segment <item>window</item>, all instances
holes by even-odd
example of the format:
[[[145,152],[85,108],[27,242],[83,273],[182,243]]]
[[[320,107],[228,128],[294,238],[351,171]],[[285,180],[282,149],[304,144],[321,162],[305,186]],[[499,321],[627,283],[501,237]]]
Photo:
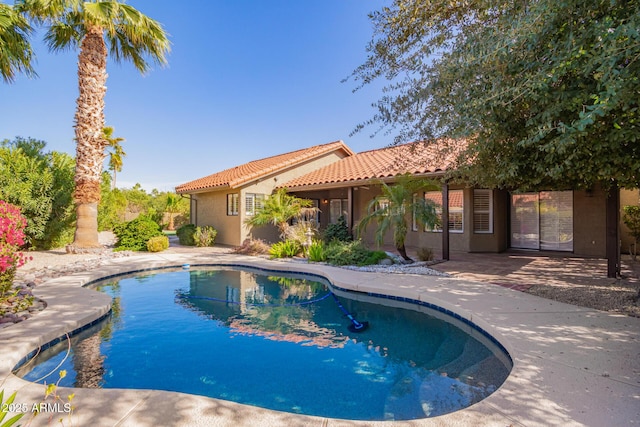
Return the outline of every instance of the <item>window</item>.
[[[256,211],[260,209],[264,206],[265,195],[261,194],[247,193],[245,196],[245,216],[251,216],[255,215]]]
[[[493,233],[493,208],[492,197],[493,193],[492,190],[482,189],[474,189],[473,214],[473,221],[474,233],[484,233],[489,234]]]
[[[340,216],[344,216],[348,223],[348,199],[331,199],[330,202],[329,222],[332,224],[336,224]]]
[[[237,216],[239,211],[239,195],[238,193],[234,193],[232,194],[228,194],[227,197],[227,215],[230,216]]]
[[[449,232],[462,233],[464,230],[464,221],[463,190],[450,190],[448,194],[449,198],[449,202],[448,206],[449,212],[448,218],[449,224]],[[436,212],[440,221],[442,218],[442,192],[436,191],[425,192],[425,199],[433,201],[436,205]],[[438,232],[442,231],[441,226],[437,226],[432,229],[425,227],[425,231],[429,231]]]

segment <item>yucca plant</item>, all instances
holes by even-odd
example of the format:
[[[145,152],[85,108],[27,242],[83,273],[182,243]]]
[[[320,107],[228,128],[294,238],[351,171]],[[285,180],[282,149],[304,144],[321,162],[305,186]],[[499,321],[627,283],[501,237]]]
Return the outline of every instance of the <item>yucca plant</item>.
[[[295,256],[301,252],[301,247],[299,243],[292,240],[284,240],[286,241],[277,242],[273,244],[269,251],[271,258],[290,258]]]
[[[323,241],[319,240],[314,240],[308,248],[308,260],[312,262],[324,262],[327,258]]]
[[[14,416],[6,421],[4,421],[5,417],[8,415],[8,411],[4,411],[4,408],[10,408],[15,399],[17,392],[15,392],[9,396],[6,402],[4,400],[4,390],[0,390],[0,408],[3,408],[3,410],[0,410],[0,427],[9,427],[15,424],[19,420],[23,417],[24,413],[21,413]]]

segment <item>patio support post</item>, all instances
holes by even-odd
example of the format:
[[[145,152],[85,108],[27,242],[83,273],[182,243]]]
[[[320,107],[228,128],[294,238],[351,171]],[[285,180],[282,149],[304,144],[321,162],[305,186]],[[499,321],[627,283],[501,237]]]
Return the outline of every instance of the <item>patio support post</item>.
[[[449,188],[448,183],[444,182],[442,189],[442,260],[449,260],[449,225],[448,216],[449,194]]]
[[[620,211],[620,193],[618,185],[614,182],[608,193],[606,201],[606,241],[607,275],[608,278],[616,278],[620,272],[620,258],[619,235]]]

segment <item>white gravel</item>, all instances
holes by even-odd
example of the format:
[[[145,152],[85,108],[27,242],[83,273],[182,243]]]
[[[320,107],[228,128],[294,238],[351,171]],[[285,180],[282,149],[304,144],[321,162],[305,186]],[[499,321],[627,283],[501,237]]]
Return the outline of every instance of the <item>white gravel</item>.
[[[417,262],[410,264],[395,264],[387,266],[386,265],[356,266],[344,266],[345,269],[368,272],[394,273],[397,274],[410,274],[425,275],[447,277],[451,276],[447,273],[441,272],[427,267],[428,263],[426,262]]]

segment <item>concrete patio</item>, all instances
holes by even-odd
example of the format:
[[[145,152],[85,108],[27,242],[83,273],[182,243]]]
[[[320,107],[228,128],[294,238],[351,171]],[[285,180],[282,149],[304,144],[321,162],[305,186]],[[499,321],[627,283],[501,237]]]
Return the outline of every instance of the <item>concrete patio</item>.
[[[403,422],[360,422],[303,416],[267,410],[209,398],[155,390],[86,389],[61,389],[57,392],[63,397],[75,392],[73,415],[58,413],[41,413],[32,421],[31,426],[47,425],[63,418],[65,425],[120,426],[281,426],[356,426],[365,425],[398,426],[631,426],[640,424],[640,319],[559,303],[500,286],[493,286],[468,278],[445,278],[428,276],[357,272],[328,266],[247,257],[206,250],[174,250],[170,253],[150,254],[113,260],[94,270],[48,281],[36,288],[37,296],[47,301],[47,309],[27,320],[0,331],[0,376],[5,394],[17,391],[16,404],[32,405],[43,400],[45,387],[20,380],[10,370],[32,350],[103,315],[108,311],[110,302],[106,295],[82,288],[83,284],[108,275],[171,265],[224,263],[321,274],[337,286],[362,292],[382,293],[427,301],[453,311],[487,331],[500,341],[514,359],[512,374],[497,391],[486,399],[462,411],[434,418]],[[20,422],[25,423],[31,418],[28,413]]]

